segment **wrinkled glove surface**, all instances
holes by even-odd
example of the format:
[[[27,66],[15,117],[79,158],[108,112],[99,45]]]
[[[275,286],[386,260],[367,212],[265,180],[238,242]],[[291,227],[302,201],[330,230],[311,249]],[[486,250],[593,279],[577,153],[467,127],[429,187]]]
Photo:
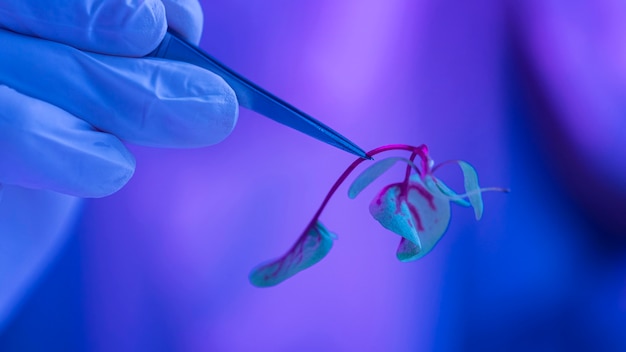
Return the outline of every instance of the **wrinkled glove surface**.
[[[201,10],[197,1],[124,0],[10,0],[0,3],[0,43],[0,178],[0,183],[38,189],[46,189],[82,197],[102,197],[119,190],[133,174],[136,161],[120,141],[149,146],[182,148],[207,146],[223,140],[232,130],[237,118],[238,109],[235,94],[220,77],[189,64],[152,58],[141,58],[159,45],[168,25],[191,41],[199,40],[202,23]]]

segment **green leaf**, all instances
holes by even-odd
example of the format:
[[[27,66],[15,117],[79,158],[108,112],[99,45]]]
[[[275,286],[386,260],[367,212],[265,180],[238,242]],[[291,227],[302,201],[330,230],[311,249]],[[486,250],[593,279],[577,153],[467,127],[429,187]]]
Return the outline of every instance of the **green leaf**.
[[[476,219],[478,220],[482,217],[483,211],[482,191],[478,183],[478,176],[476,171],[473,166],[468,163],[464,161],[457,161],[462,170],[464,175],[464,181],[465,191],[474,210]]]
[[[325,257],[332,247],[336,235],[331,233],[317,220],[307,228],[288,252],[284,255],[276,260],[260,265],[252,270],[249,276],[249,280],[254,286],[261,287],[267,287],[276,285],[289,278],[301,271],[315,264]]]
[[[399,235],[418,246],[420,242],[417,229],[418,229],[420,217],[416,215],[407,202],[403,183],[397,183],[385,187],[371,203],[369,208],[371,215],[387,229]]]
[[[412,162],[408,159],[400,157],[390,157],[378,161],[373,164],[366,169],[358,176],[355,179],[349,188],[348,193],[349,198],[353,199],[364,189],[380,176],[387,171],[399,161],[403,161],[408,163],[413,166],[414,166]]]
[[[429,191],[436,196],[440,196],[444,197],[453,202],[462,206],[468,207],[471,205],[469,201],[465,200],[462,196],[458,194],[444,183],[440,180],[430,175],[427,175],[424,182]]]
[[[419,175],[413,175],[408,183],[398,183],[386,186],[370,204],[370,212],[375,219],[380,222],[383,227],[403,237],[396,254],[399,260],[403,262],[417,260],[431,251],[446,231],[450,220],[450,204],[448,199],[444,197],[437,197],[433,194],[419,182]]]
[[[417,245],[410,241],[402,238],[398,247],[396,251],[396,255],[398,259],[402,262],[407,262],[411,261],[416,260],[422,257],[424,255],[420,255],[421,249],[421,245],[417,243]]]

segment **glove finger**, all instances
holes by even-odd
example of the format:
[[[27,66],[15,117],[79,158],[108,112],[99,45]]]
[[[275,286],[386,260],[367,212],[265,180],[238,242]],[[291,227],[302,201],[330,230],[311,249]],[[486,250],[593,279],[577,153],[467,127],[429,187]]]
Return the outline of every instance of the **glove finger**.
[[[129,142],[148,146],[171,147],[198,147],[214,144],[225,138],[232,130],[237,119],[238,107],[234,92],[219,76],[195,66],[179,62],[150,58],[142,59],[108,56],[84,52],[62,44],[20,35],[0,30],[0,43],[4,43],[0,60],[0,81],[28,95],[53,104],[101,129]]]
[[[203,25],[203,14],[201,6],[198,0],[162,0],[165,9],[168,26],[188,41],[197,45],[200,41]]]
[[[164,8],[161,0],[2,0],[0,4],[0,26],[18,33],[64,43],[83,50],[115,55],[130,56],[144,56],[155,48],[164,36],[167,26]]]
[[[0,183],[15,185],[37,189],[46,189],[82,197],[100,197],[108,195],[120,189],[132,176],[135,166],[134,158],[117,138],[109,134],[96,131],[87,123],[50,104],[22,94],[6,86],[0,86],[0,162]]]

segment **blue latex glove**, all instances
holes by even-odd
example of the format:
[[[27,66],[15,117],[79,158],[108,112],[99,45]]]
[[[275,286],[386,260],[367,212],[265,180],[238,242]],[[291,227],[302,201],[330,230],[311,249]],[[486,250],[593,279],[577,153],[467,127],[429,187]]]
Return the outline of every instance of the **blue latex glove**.
[[[123,186],[133,174],[135,162],[120,140],[149,146],[170,147],[198,147],[218,143],[230,133],[236,121],[238,110],[235,94],[220,77],[188,64],[141,57],[157,47],[167,28],[166,12],[173,28],[193,41],[198,41],[201,27],[201,11],[197,1],[54,0],[8,0],[0,3],[0,26],[9,30],[0,30],[0,85],[0,136],[0,183],[51,190],[81,197],[99,197],[113,193]]]
[[[219,77],[186,64],[139,58],[155,48],[169,26],[192,42],[199,42],[202,26],[202,11],[196,0],[6,0],[0,2],[0,192],[4,191],[0,206],[0,331],[18,305],[25,293],[63,244],[80,212],[80,199],[57,192],[84,197],[103,196],[119,190],[133,173],[135,162],[120,140],[155,146],[192,147],[212,144],[224,138],[232,129],[237,117],[237,106],[234,93]]]

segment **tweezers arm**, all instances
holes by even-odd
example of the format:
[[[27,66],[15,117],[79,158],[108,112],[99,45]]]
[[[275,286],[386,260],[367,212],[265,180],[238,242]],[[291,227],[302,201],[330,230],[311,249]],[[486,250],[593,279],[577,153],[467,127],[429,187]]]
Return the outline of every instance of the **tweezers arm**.
[[[235,91],[240,105],[276,121],[282,124],[300,131],[310,136],[361,157],[368,158],[363,150],[337,132],[289,104],[273,95],[221,63],[211,56],[200,49],[193,46],[168,31],[162,42],[149,56],[185,62],[204,68],[222,77],[231,87]]]

